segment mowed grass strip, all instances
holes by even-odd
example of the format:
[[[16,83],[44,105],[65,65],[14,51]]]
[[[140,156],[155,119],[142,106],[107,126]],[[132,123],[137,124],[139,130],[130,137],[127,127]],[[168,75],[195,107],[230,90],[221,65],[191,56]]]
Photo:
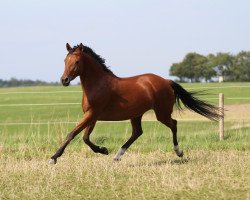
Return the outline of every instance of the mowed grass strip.
[[[6,159],[0,159],[0,176],[1,180],[0,187],[0,198],[5,199],[102,199],[134,199],[138,200],[143,199],[248,199],[250,194],[249,186],[250,174],[249,164],[250,160],[249,152],[239,151],[224,151],[192,150],[182,159],[178,158],[172,153],[167,153],[159,151],[155,151],[147,154],[141,153],[127,152],[120,162],[112,162],[112,156],[108,156],[80,153],[65,154],[57,165],[49,165],[43,160],[34,157],[28,160],[23,159],[19,160],[10,157]]]

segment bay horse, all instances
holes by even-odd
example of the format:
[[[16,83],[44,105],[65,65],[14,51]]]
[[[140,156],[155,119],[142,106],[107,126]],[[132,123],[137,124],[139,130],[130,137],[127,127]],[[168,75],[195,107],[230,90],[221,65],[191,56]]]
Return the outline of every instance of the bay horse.
[[[108,149],[105,147],[98,146],[91,142],[89,137],[94,128],[97,121],[117,121],[130,119],[132,127],[132,135],[115,155],[114,160],[118,161],[125,152],[130,146],[143,132],[141,125],[141,120],[144,113],[152,108],[156,115],[157,120],[171,129],[173,137],[174,150],[179,157],[183,157],[183,151],[179,148],[177,140],[177,120],[172,119],[171,115],[173,111],[173,107],[175,103],[181,109],[180,99],[184,106],[191,110],[212,120],[218,120],[221,116],[219,112],[219,108],[199,99],[195,97],[196,93],[188,92],[181,86],[172,80],[168,80],[153,74],[145,74],[127,78],[122,78],[115,76],[106,65],[104,60],[90,48],[82,44],[72,47],[67,42],[66,47],[68,53],[65,59],[65,68],[61,80],[63,86],[69,86],[70,82],[79,75],[83,92],[82,101],[82,109],[84,113],[83,117],[78,124],[67,136],[65,140],[49,161],[50,164],[56,164],[57,160],[63,153],[65,149],[72,139],[84,129],[83,141],[96,153],[108,154]]]

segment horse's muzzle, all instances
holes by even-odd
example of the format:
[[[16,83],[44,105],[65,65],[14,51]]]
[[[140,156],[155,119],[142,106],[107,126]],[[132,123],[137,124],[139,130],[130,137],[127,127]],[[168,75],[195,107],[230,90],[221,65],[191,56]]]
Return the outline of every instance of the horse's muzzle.
[[[63,77],[62,76],[61,81],[64,87],[65,86],[69,86],[70,82],[71,81],[69,77]]]

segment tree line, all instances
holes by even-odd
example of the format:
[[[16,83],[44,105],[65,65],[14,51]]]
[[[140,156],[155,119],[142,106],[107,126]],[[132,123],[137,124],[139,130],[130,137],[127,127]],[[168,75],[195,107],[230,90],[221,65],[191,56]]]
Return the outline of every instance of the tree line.
[[[228,53],[224,53],[210,54],[206,56],[196,53],[188,53],[181,62],[172,64],[170,68],[170,75],[178,77],[180,82],[203,82],[201,81],[209,82],[218,80],[218,77],[223,77],[223,81],[238,82],[243,82],[250,81],[250,51],[242,51],[235,55]]]
[[[0,79],[0,87],[11,87],[28,86],[33,86],[50,85],[57,85],[60,83],[56,82],[49,82],[38,80],[21,79],[11,78],[10,80],[6,80]]]

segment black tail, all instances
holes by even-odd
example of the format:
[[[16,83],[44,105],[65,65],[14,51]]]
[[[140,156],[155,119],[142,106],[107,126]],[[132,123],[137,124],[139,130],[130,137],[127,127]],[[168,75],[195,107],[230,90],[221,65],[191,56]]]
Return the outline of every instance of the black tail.
[[[180,99],[184,106],[191,110],[201,115],[202,115],[211,120],[217,121],[222,117],[220,108],[210,104],[204,101],[202,101],[194,96],[199,94],[199,92],[190,92],[186,91],[183,87],[173,81],[171,85],[174,91],[176,100],[176,104],[179,109],[183,109],[181,108]]]

